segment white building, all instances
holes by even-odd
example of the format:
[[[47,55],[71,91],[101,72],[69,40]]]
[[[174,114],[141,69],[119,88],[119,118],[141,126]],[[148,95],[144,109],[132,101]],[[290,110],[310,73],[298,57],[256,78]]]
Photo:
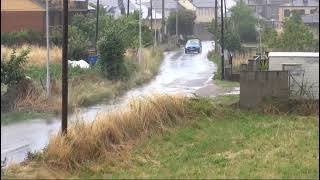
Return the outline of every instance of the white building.
[[[290,89],[294,96],[294,93],[300,93],[301,91],[301,87],[305,87],[302,91],[306,91],[308,93],[302,92],[304,96],[312,97],[318,99],[319,97],[319,52],[269,52],[269,70],[271,71],[288,70],[290,73]]]

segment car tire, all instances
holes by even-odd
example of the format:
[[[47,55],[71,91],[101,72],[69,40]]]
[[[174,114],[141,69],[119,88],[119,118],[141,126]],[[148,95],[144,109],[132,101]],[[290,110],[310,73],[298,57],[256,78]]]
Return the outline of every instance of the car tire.
[[[189,51],[185,50],[185,54],[188,54],[188,52]]]

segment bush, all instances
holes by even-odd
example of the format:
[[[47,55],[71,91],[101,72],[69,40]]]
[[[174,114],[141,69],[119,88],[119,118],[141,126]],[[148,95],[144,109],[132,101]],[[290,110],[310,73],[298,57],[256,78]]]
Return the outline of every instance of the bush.
[[[6,57],[1,57],[1,83],[6,84],[10,86],[16,84],[22,80],[25,79],[25,71],[24,66],[26,63],[28,57],[27,57],[30,51],[30,49],[28,48],[23,50],[22,50],[20,54],[16,56],[16,52],[15,48],[12,52],[9,60],[6,59]]]
[[[87,37],[86,33],[74,26],[70,26],[69,31],[69,49],[68,58],[74,60],[78,60],[83,59],[86,57],[87,53],[87,51],[90,45],[89,40]]]
[[[124,59],[125,48],[125,44],[123,40],[117,33],[110,31],[102,38],[102,39],[98,44],[98,49],[100,53],[99,65],[104,76],[111,80],[127,80],[129,77],[129,72],[128,68],[125,64]]]
[[[63,40],[62,30],[60,28],[56,27],[54,27],[50,32],[50,39],[53,44],[57,46],[58,46],[62,45],[62,38]]]
[[[42,40],[43,40],[43,36],[41,33],[33,31],[34,30],[24,30],[26,31],[12,32],[7,32],[1,33],[1,44],[8,45],[8,46],[26,44],[41,44]]]

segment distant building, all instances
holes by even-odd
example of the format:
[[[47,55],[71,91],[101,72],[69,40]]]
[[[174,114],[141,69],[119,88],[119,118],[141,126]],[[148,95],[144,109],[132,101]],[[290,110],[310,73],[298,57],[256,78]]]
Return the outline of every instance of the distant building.
[[[191,0],[192,4],[196,7],[196,15],[197,17],[195,21],[197,22],[195,23],[207,23],[212,22],[212,21],[215,17],[215,6],[214,1],[210,0]]]
[[[62,26],[62,21],[63,15],[62,17],[63,5],[63,0],[49,0],[49,26],[53,27]],[[85,14],[89,12],[89,7],[88,0],[69,0],[69,22],[71,22],[72,17],[76,14]],[[33,2],[38,4],[39,5],[44,9],[46,8],[46,0],[32,0]]]
[[[273,19],[274,20],[278,20],[278,12],[280,5],[285,4],[291,2],[291,0],[249,0],[245,1],[247,5],[253,9],[253,11],[260,15],[264,18],[269,20]]]
[[[1,0],[1,32],[10,32],[19,31],[23,30],[30,29],[37,32],[41,32],[41,33],[45,32],[45,9],[39,5],[30,0]]]
[[[311,27],[319,28],[319,11],[316,12],[312,14],[304,15],[301,17],[304,24]]]
[[[299,12],[302,17],[305,15],[315,14],[318,10],[319,12],[319,1],[315,0],[294,0],[290,3],[284,4],[279,7],[278,17],[279,17],[278,23],[277,30],[281,32],[283,27],[283,24],[285,20],[285,18],[287,18],[291,16],[293,11],[295,11]]]

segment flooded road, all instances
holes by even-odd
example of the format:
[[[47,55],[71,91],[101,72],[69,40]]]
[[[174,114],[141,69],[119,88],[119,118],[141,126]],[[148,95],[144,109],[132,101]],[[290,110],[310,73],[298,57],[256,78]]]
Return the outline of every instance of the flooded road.
[[[159,74],[148,84],[139,88],[129,91],[123,96],[118,98],[109,104],[102,104],[80,109],[78,113],[71,114],[68,118],[74,121],[80,118],[92,122],[99,113],[110,111],[119,108],[124,105],[126,105],[129,100],[137,97],[150,95],[155,93],[172,94],[179,94],[192,95],[192,93],[205,96],[215,96],[221,93],[217,87],[212,82],[213,73],[216,71],[215,65],[207,59],[207,53],[214,48],[211,42],[203,42],[203,49],[202,54],[184,54],[183,49],[176,51],[165,53],[165,58],[160,68]],[[27,152],[33,152],[43,149],[47,144],[50,137],[58,132],[60,128],[60,117],[48,119],[36,119],[4,126],[1,127],[1,159],[7,158],[7,163],[17,163],[23,161],[26,156]]]

